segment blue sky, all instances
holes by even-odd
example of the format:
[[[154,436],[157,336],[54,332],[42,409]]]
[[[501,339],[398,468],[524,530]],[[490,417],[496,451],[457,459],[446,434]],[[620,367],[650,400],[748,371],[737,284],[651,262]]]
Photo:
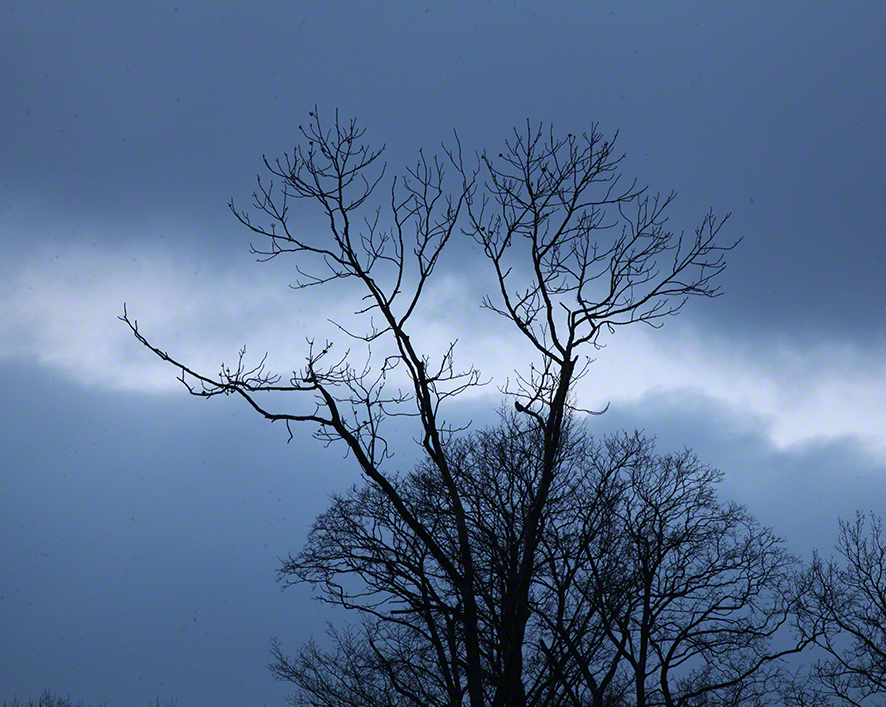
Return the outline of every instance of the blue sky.
[[[348,316],[348,292],[292,292],[292,263],[255,264],[248,235],[225,207],[229,199],[247,206],[262,159],[290,151],[309,109],[358,117],[373,144],[386,144],[390,174],[458,133],[466,150],[498,149],[514,127],[545,120],[564,133],[585,131],[595,121],[609,136],[618,130],[625,175],[662,192],[678,191],[669,226],[690,232],[707,210],[733,214],[725,235],[744,240],[730,256],[721,299],[693,303],[661,330],[624,330],[608,341],[577,393],[590,408],[612,403],[594,430],[643,427],[666,448],[690,447],[727,474],[722,494],[741,501],[803,554],[834,542],[838,516],[886,508],[886,350],[884,186],[886,182],[885,4],[873,2],[573,2],[3,3],[0,20],[0,228],[4,257],[0,263],[0,636],[0,698],[36,696],[45,687],[97,704],[145,704],[158,696],[191,705],[283,705],[286,691],[265,669],[271,635],[292,648],[322,627],[325,613],[298,588],[281,593],[273,578],[279,556],[298,549],[328,494],[359,480],[341,453],[262,422],[233,400],[192,400],[116,319],[124,302],[157,344],[211,372],[245,345],[282,371],[300,364],[306,335],[325,336],[329,315]],[[450,249],[413,336],[431,351],[458,337],[461,357],[501,382],[523,359],[508,332],[477,307],[486,272],[466,240]],[[452,411],[452,416],[491,420],[498,401],[493,388]],[[299,218],[305,229],[323,226],[307,209]]]

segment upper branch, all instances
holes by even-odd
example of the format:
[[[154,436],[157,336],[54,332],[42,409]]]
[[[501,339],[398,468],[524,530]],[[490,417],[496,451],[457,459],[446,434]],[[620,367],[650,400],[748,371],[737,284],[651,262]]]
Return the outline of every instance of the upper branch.
[[[678,313],[689,296],[715,297],[720,291],[714,280],[725,268],[724,254],[737,243],[721,244],[718,235],[727,217],[719,220],[711,213],[705,215],[692,238],[666,230],[665,210],[675,196],[650,195],[635,183],[621,184],[618,168],[624,157],[614,153],[614,141],[605,140],[595,124],[589,133],[556,138],[552,128],[526,126],[526,131],[517,131],[496,158],[482,153],[480,161],[485,180],[481,195],[469,194],[470,236],[482,247],[497,277],[498,298],[485,298],[483,306],[512,321],[555,372],[576,361],[576,350],[585,343],[600,348],[599,334],[636,321],[656,326],[660,318]],[[535,385],[541,385],[543,377],[534,379]]]

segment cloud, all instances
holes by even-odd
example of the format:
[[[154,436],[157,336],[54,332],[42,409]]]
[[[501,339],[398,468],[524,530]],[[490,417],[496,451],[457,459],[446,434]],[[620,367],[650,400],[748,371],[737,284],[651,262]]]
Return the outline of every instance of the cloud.
[[[214,373],[223,360],[230,364],[245,344],[254,363],[268,350],[270,369],[285,372],[303,365],[307,337],[336,339],[357,358],[366,355],[360,342],[349,342],[327,319],[352,327],[358,322],[352,314],[359,297],[347,284],[329,291],[316,287],[297,292],[290,289],[291,263],[250,264],[247,257],[231,262],[204,260],[190,253],[143,246],[100,249],[71,245],[15,255],[5,263],[0,293],[0,357],[24,357],[63,371],[85,384],[109,389],[158,393],[176,389],[175,373],[136,343],[119,317],[125,303],[151,341],[202,371]],[[645,396],[680,395],[702,396],[734,416],[761,419],[771,442],[781,449],[834,440],[853,440],[879,459],[886,459],[886,394],[886,353],[881,344],[864,346],[848,341],[756,341],[699,329],[688,316],[667,322],[663,331],[642,327],[623,329],[609,339],[577,389],[581,405],[598,410],[608,403],[641,403]],[[498,398],[498,389],[515,370],[526,372],[531,350],[501,319],[478,308],[473,286],[459,272],[441,272],[426,294],[426,307],[413,323],[412,337],[430,356],[431,367],[456,338],[456,368],[475,364],[494,383],[474,393]]]
[[[622,333],[592,368],[591,376],[580,384],[583,393],[594,400],[610,399],[638,403],[646,396],[661,396],[667,393],[705,397],[736,417],[752,417],[764,424],[770,443],[783,450],[805,445],[844,439],[856,440],[869,453],[886,460],[886,438],[881,421],[886,417],[886,352],[881,345],[860,346],[851,342],[782,340],[771,341],[707,334],[689,322],[660,331],[640,329]]]
[[[2,305],[0,356],[24,356],[63,370],[84,383],[114,389],[161,391],[171,387],[169,372],[158,365],[128,337],[125,325],[117,319],[127,301],[131,312],[150,324],[162,341],[171,348],[182,345],[185,354],[196,355],[202,364],[208,348],[226,344],[225,333],[212,326],[223,318],[242,319],[267,302],[275,292],[258,282],[238,282],[218,272],[207,271],[191,259],[167,253],[130,250],[100,250],[61,246],[53,250],[44,249],[19,260],[7,272],[0,294]]]

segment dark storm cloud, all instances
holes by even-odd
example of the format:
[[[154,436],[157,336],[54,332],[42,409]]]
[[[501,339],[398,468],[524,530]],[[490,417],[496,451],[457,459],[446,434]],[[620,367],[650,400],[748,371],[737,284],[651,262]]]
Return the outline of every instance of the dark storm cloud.
[[[777,534],[785,538],[792,551],[809,558],[814,548],[825,556],[830,555],[836,538],[838,518],[851,519],[857,509],[881,513],[886,506],[886,488],[882,482],[886,473],[886,460],[861,453],[850,440],[822,440],[817,443],[779,448],[770,441],[765,418],[745,414],[731,414],[711,400],[697,395],[668,393],[648,396],[634,404],[616,406],[610,413],[589,423],[598,434],[625,429],[641,429],[657,438],[659,452],[693,449],[702,461],[721,470],[725,476],[720,492],[721,498],[742,503],[765,525],[774,528]]]
[[[327,115],[337,106],[368,124],[372,140],[388,143],[394,166],[412,159],[418,147],[433,148],[458,128],[468,148],[496,150],[511,128],[527,119],[553,121],[564,131],[579,131],[596,119],[608,134],[620,128],[626,172],[657,190],[679,189],[672,227],[690,230],[708,208],[735,212],[729,235],[746,237],[726,281],[731,295],[714,316],[769,332],[786,328],[878,338],[886,313],[868,294],[880,288],[884,247],[877,198],[884,176],[884,94],[875,89],[884,68],[878,40],[884,27],[881,7],[857,5],[842,10],[775,3],[682,6],[611,3],[514,4],[354,5],[348,3],[143,5],[37,3],[12,7],[3,36],[3,188],[18,209],[54,206],[56,219],[115,215],[124,224],[171,212],[202,221],[214,232],[206,257],[225,257],[216,247],[244,248],[246,239],[223,208],[230,196],[245,205],[263,153],[275,156],[291,146],[298,125],[316,101]],[[126,238],[125,228],[107,237]]]
[[[886,5],[875,3],[349,3],[93,3],[4,3],[0,23],[0,232],[6,257],[0,265],[0,353],[3,371],[2,564],[0,623],[7,648],[0,661],[0,686],[31,697],[46,686],[95,703],[140,704],[160,694],[187,704],[282,704],[281,694],[264,669],[269,635],[276,633],[292,648],[321,622],[298,594],[280,594],[272,581],[278,555],[298,549],[327,492],[344,488],[355,479],[339,455],[255,420],[233,400],[202,405],[184,395],[145,395],[164,387],[115,320],[125,300],[166,345],[213,367],[247,343],[251,351],[269,348],[279,370],[300,364],[303,339],[347,298],[288,292],[292,263],[252,266],[247,234],[225,209],[229,198],[246,207],[262,160],[289,151],[310,109],[359,117],[372,143],[388,143],[389,175],[458,132],[465,149],[498,151],[514,126],[551,120],[561,132],[581,132],[594,121],[628,153],[623,172],[658,191],[679,190],[669,227],[690,231],[706,211],[735,212],[725,235],[746,240],[731,255],[721,300],[691,303],[678,324],[654,333],[661,346],[616,337],[586,381],[590,397],[614,403],[593,429],[646,428],[667,450],[687,445],[727,474],[723,496],[741,501],[804,551],[832,543],[837,515],[883,504],[883,462],[858,440],[867,435],[882,446],[884,332],[882,183],[886,182],[884,93]],[[441,267],[441,283],[421,331],[424,340],[460,336],[468,361],[487,369],[513,353],[509,341],[473,335],[495,333],[464,276],[476,255],[467,238]],[[458,407],[452,415],[493,421],[494,396]],[[306,209],[297,212],[300,228],[320,227],[322,219]],[[453,320],[470,305],[468,337]]]
[[[353,477],[340,471],[340,458],[298,438],[287,447],[285,430],[260,424],[237,405],[202,406],[186,398],[133,398],[84,389],[16,360],[2,365],[6,383],[0,405],[5,432],[0,490],[3,577],[0,581],[0,628],[5,644],[0,669],[3,698],[37,696],[45,687],[97,704],[147,704],[157,695],[187,704],[275,704],[282,695],[265,672],[270,635],[306,635],[322,630],[322,613],[304,602],[305,591],[280,592],[273,575],[280,557],[299,548],[313,516],[323,509],[327,492],[347,486]]]

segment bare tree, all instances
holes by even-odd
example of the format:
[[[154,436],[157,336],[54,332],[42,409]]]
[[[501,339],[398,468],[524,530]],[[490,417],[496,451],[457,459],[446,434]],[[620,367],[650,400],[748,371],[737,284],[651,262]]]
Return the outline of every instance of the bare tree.
[[[344,443],[366,477],[391,505],[392,511],[452,585],[451,614],[464,643],[463,671],[469,705],[526,705],[524,652],[532,600],[530,592],[566,422],[573,407],[569,393],[586,368],[588,350],[600,346],[601,336],[623,325],[643,322],[657,327],[663,317],[677,313],[689,296],[716,297],[715,279],[725,269],[724,252],[735,245],[717,241],[722,222],[708,213],[690,237],[665,229],[665,211],[674,196],[659,197],[620,180],[617,170],[622,158],[593,125],[588,133],[557,138],[552,128],[525,126],[495,157],[482,153],[475,168],[466,167],[458,140],[441,160],[420,155],[416,165],[391,181],[385,207],[376,202],[384,176],[380,153],[363,143],[364,131],[353,121],[334,120],[330,127],[313,111],[292,154],[264,163],[280,187],[260,181],[253,203],[263,222],[231,206],[237,218],[265,243],[253,249],[260,259],[294,256],[299,277],[296,288],[327,287],[342,279],[357,282],[364,296],[356,314],[364,323],[362,331],[340,326],[343,339],[367,344],[366,360],[357,363],[347,350],[337,354],[332,341],[310,341],[304,366],[285,377],[266,370],[264,360],[249,365],[243,352],[234,368],[223,366],[218,376],[200,372],[148,341],[126,311],[123,317],[139,341],[179,369],[182,382],[196,396],[238,395],[267,420],[316,425],[319,440]],[[482,599],[476,591],[479,566],[463,497],[445,448],[454,430],[445,422],[445,402],[482,382],[476,367],[456,368],[454,341],[442,352],[426,351],[410,337],[413,321],[445,249],[462,230],[479,244],[492,266],[492,288],[484,306],[509,320],[524,337],[536,361],[503,390],[538,428],[544,453],[512,553],[513,569],[500,593],[499,665],[492,700],[487,700],[481,623]],[[390,417],[412,415],[423,454],[434,468],[452,514],[456,538],[453,547],[444,546],[410,506],[384,463],[391,456],[383,425]],[[325,237],[304,236],[290,221],[290,204],[303,198],[313,202],[329,222]],[[394,368],[408,381],[405,391],[389,384]],[[277,398],[293,401],[281,411]]]
[[[776,635],[787,632],[798,599],[792,581],[801,565],[769,530],[761,527],[742,506],[718,501],[715,488],[722,475],[689,453],[655,455],[653,441],[638,434],[613,436],[599,443],[571,425],[551,492],[530,589],[529,615],[523,649],[526,704],[534,706],[667,705],[674,706],[778,704],[788,681],[781,658],[805,647],[808,637],[774,647]],[[457,592],[415,536],[401,524],[386,498],[370,484],[338,496],[314,526],[304,551],[286,562],[279,573],[284,583],[311,582],[321,599],[358,613],[360,622],[330,633],[331,652],[309,643],[295,659],[276,647],[274,674],[297,685],[296,705],[461,705],[466,691],[463,636],[452,612]],[[494,701],[503,671],[504,594],[517,567],[520,534],[525,531],[526,501],[532,497],[544,459],[539,429],[525,418],[507,417],[501,425],[452,441],[447,451],[463,497],[478,569],[474,577],[479,609],[485,698]],[[442,543],[457,546],[453,517],[435,467],[426,463],[397,483],[402,497]]]
[[[815,555],[811,572],[814,586],[802,613],[808,633],[817,632],[819,645],[831,656],[815,665],[815,677],[828,693],[837,698],[841,704],[865,707],[886,705],[886,589],[886,540],[881,517],[858,512],[853,522],[841,520],[835,548],[837,555],[827,560]]]

